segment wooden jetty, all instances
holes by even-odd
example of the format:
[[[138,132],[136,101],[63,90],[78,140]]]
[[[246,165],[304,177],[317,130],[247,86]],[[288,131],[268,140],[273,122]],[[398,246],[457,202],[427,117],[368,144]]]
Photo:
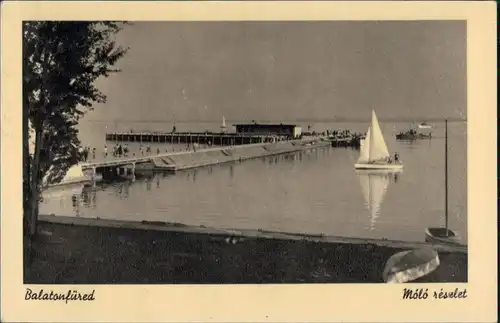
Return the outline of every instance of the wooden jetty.
[[[359,149],[360,147],[361,138],[358,136],[349,136],[351,137],[341,138],[334,138],[330,139],[332,147],[336,147],[351,148]]]
[[[106,133],[106,140],[120,142],[136,142],[174,144],[183,144],[187,143],[210,144],[222,146],[233,145],[240,145],[260,143],[269,143],[275,141],[282,141],[294,139],[288,136],[254,134],[215,132],[113,132],[111,133]]]
[[[222,147],[218,146],[204,149],[163,153],[157,154],[150,154],[146,156],[121,157],[108,160],[85,163],[81,164],[82,170],[86,173],[91,172],[91,178],[96,179],[98,173],[106,177],[110,175],[131,175],[135,177],[136,166],[150,164],[152,169],[159,169],[173,172],[186,169],[249,159],[290,153],[302,150],[324,147],[331,145],[328,141],[294,140],[284,142],[272,143],[239,145],[227,147]]]

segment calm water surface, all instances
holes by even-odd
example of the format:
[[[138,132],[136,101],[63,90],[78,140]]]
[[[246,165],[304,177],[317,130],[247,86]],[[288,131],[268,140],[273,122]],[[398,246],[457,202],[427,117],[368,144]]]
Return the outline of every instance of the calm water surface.
[[[394,135],[397,131],[408,129],[408,124],[382,123],[382,127],[390,152],[399,152],[405,165],[404,172],[396,176],[360,175],[355,172],[353,166],[359,155],[359,151],[340,148],[325,148],[291,154],[180,172],[174,175],[148,173],[134,182],[102,183],[93,188],[85,188],[82,194],[43,200],[40,210],[43,214],[69,215],[104,219],[161,221],[226,228],[257,229],[357,237],[383,238],[424,242],[424,231],[427,226],[444,226],[445,189],[444,184],[444,124],[436,123],[432,131],[435,138],[411,143],[397,142]],[[466,123],[449,123],[449,227],[458,231],[467,242]],[[101,159],[105,131],[156,130],[169,131],[173,125],[160,123],[144,124],[119,124],[100,122],[88,123],[81,127],[81,141],[98,149],[96,159]],[[311,129],[321,131],[332,128],[366,132],[368,123],[347,124],[313,124]],[[177,124],[177,131],[191,131],[218,130],[220,125],[214,124]],[[154,144],[153,152],[158,147],[165,148],[164,144]],[[132,152],[139,144],[131,143]]]

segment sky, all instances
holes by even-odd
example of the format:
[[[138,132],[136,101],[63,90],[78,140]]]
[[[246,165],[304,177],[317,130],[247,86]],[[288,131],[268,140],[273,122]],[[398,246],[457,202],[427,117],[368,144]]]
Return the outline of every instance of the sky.
[[[393,118],[411,119],[458,118],[466,114],[466,21],[349,21],[311,22],[135,22],[117,34],[117,43],[131,48],[117,66],[123,71],[98,81],[98,86],[108,97],[107,103],[95,106],[95,110],[87,115],[86,120],[165,121],[177,120],[198,122],[220,121],[223,115],[228,120],[251,121],[330,120],[334,118],[369,119],[373,108],[380,119]]]

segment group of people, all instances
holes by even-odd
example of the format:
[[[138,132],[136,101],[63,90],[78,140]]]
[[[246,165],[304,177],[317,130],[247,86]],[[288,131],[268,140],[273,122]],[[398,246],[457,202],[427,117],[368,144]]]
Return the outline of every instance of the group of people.
[[[399,156],[398,152],[395,152],[394,157],[394,163],[399,163]],[[393,163],[393,159],[390,156],[388,158],[387,156],[387,161],[390,165],[391,164]]]
[[[82,161],[87,162],[89,158],[89,154],[92,153],[92,159],[95,159],[96,152],[96,148],[92,148],[92,149],[88,146],[84,146],[79,149],[80,159]]]
[[[333,137],[342,139],[349,138],[359,138],[363,136],[363,134],[362,133],[352,132],[348,129],[344,130],[328,130],[327,129],[326,134],[328,137],[333,136]]]
[[[121,142],[119,145],[118,143],[113,146],[113,148],[112,153],[113,157],[120,157],[122,156],[127,157],[129,152],[129,149],[127,144],[122,145]],[[105,157],[107,157],[107,145],[105,145],[104,154],[105,152]]]
[[[128,157],[130,152],[131,152],[129,147],[127,144],[117,143],[112,147],[111,154],[109,154],[108,145],[104,144],[103,153],[104,158],[108,158],[108,154],[114,157]],[[83,162],[86,162],[92,159],[96,159],[96,147],[92,148],[89,146],[84,146],[79,149],[80,160]],[[138,150],[138,156],[146,156],[151,155],[152,149],[150,144],[140,144]],[[195,152],[199,149],[199,143],[188,143],[186,146],[186,152],[191,150]],[[168,153],[170,148],[171,152],[175,152],[175,148],[172,147],[168,148],[166,146],[164,153]],[[161,152],[159,146],[156,150],[156,154],[159,155]],[[212,143],[209,141],[205,147],[211,147]],[[132,156],[136,156],[136,152],[132,152]]]

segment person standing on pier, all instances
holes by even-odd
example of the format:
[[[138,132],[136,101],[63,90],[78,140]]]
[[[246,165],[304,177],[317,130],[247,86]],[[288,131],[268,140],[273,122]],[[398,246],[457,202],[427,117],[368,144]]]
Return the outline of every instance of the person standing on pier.
[[[79,158],[80,161],[85,161],[84,148],[80,147],[78,150]]]

